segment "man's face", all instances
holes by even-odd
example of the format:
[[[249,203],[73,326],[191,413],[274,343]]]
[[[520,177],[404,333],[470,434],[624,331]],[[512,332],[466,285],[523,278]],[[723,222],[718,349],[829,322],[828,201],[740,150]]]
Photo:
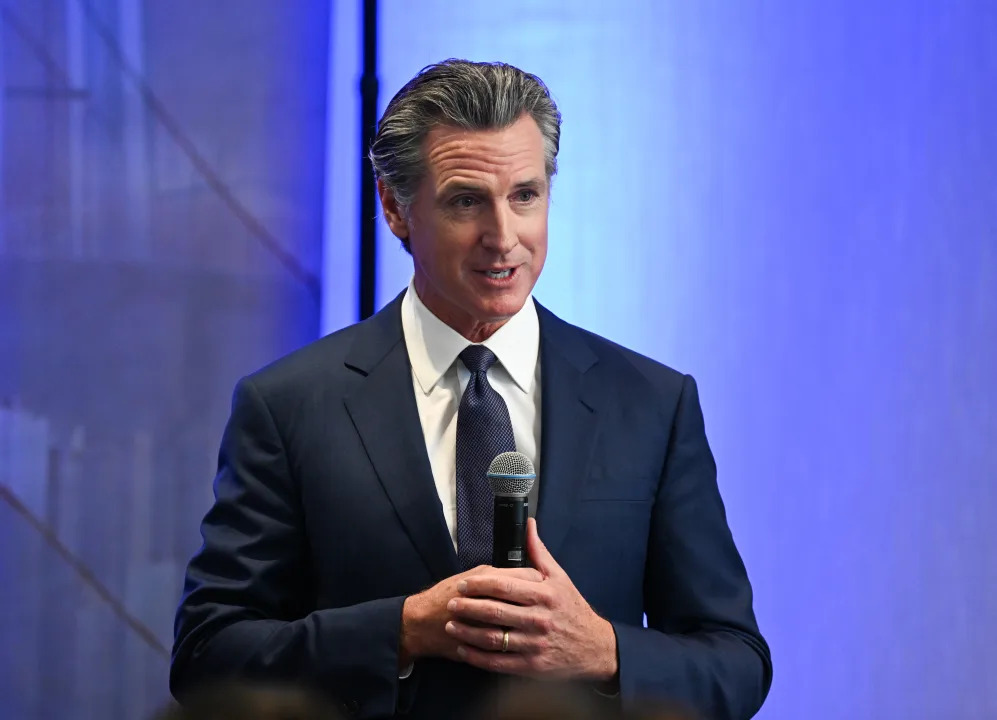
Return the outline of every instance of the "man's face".
[[[435,315],[473,342],[483,340],[523,307],[538,278],[546,257],[549,189],[546,176],[542,133],[533,119],[527,115],[502,130],[472,131],[451,127],[435,127],[424,140],[426,171],[407,214],[400,212],[389,190],[378,184],[388,224],[398,237],[407,237],[414,261],[414,285],[422,301]]]

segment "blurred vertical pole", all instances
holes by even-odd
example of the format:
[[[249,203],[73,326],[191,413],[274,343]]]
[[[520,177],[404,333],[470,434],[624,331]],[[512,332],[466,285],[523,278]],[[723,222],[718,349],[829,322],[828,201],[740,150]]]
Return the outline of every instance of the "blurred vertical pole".
[[[66,166],[69,222],[65,229],[69,239],[69,256],[78,261],[86,256],[87,241],[93,238],[86,238],[87,216],[86,198],[87,180],[96,185],[93,175],[87,176],[87,102],[70,102],[67,108],[67,136]],[[82,7],[78,3],[66,3],[65,9],[66,49],[66,76],[71,89],[89,89],[87,54],[87,40]]]
[[[129,259],[135,261],[147,261],[151,258],[149,161],[150,151],[148,133],[149,124],[143,99],[138,88],[122,85],[121,93],[123,169],[126,177],[128,244],[125,250]],[[146,76],[144,3],[121,2],[118,7],[118,39],[124,59],[140,76]]]
[[[5,232],[6,200],[3,189],[4,167],[4,105],[6,90],[6,82],[4,68],[4,56],[5,52],[4,43],[5,30],[2,17],[0,17],[0,257],[3,253],[5,248]]]
[[[359,0],[338,0],[330,4],[329,46],[327,68],[327,88],[324,199],[324,220],[322,266],[322,301],[321,334],[326,334],[356,322],[360,316],[360,245],[361,227],[360,196],[361,192],[360,143],[363,135],[359,102],[359,84],[363,71],[362,32],[363,3]]]
[[[374,314],[376,283],[376,188],[373,169],[367,155],[376,131],[378,94],[377,63],[377,0],[363,0],[363,72],[360,83],[361,99],[361,134],[362,140],[360,202],[360,267],[359,300],[360,319],[364,319]]]

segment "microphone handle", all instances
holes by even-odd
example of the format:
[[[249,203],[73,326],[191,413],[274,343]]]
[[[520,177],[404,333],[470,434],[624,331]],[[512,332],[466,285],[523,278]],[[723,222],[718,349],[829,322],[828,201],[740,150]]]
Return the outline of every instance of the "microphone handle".
[[[496,495],[494,499],[493,550],[492,565],[499,568],[509,568],[528,567],[526,548],[525,549],[527,519],[529,515],[529,496],[500,496]]]

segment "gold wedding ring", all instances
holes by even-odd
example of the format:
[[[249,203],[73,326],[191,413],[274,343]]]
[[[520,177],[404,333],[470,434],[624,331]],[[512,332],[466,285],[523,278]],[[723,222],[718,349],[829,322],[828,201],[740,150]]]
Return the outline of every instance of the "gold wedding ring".
[[[502,641],[501,652],[505,653],[508,651],[509,641],[509,630],[504,630],[503,632]]]

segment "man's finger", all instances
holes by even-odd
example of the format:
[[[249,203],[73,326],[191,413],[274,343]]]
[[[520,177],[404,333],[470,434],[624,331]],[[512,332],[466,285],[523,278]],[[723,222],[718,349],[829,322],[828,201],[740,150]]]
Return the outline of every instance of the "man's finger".
[[[522,630],[512,630],[492,626],[484,627],[472,625],[456,620],[451,620],[445,626],[446,633],[463,644],[472,646],[488,652],[524,653],[534,651],[536,646],[535,637]]]
[[[492,574],[470,577],[458,584],[458,590],[464,597],[475,597],[492,598],[524,606],[541,605],[550,606],[550,590],[548,585],[541,582],[524,580],[519,576],[497,572]],[[538,578],[542,577],[537,571],[533,570]]]
[[[535,519],[529,518],[527,524],[527,530],[526,543],[528,555],[533,566],[546,577],[563,575],[563,571],[540,539]]]
[[[534,609],[526,608],[496,600],[460,597],[451,600],[448,604],[448,609],[456,619],[476,624],[502,628],[518,628],[524,630],[531,631],[543,625],[538,620],[538,612]]]
[[[546,577],[533,567],[515,568],[497,568],[487,565],[482,565],[470,570],[464,579],[486,575],[492,575],[496,574],[516,578],[527,581],[538,582],[542,582]]]
[[[463,662],[479,668],[493,672],[515,675],[531,675],[533,672],[525,656],[514,653],[489,652],[467,645],[460,645],[457,650],[458,655]]]

